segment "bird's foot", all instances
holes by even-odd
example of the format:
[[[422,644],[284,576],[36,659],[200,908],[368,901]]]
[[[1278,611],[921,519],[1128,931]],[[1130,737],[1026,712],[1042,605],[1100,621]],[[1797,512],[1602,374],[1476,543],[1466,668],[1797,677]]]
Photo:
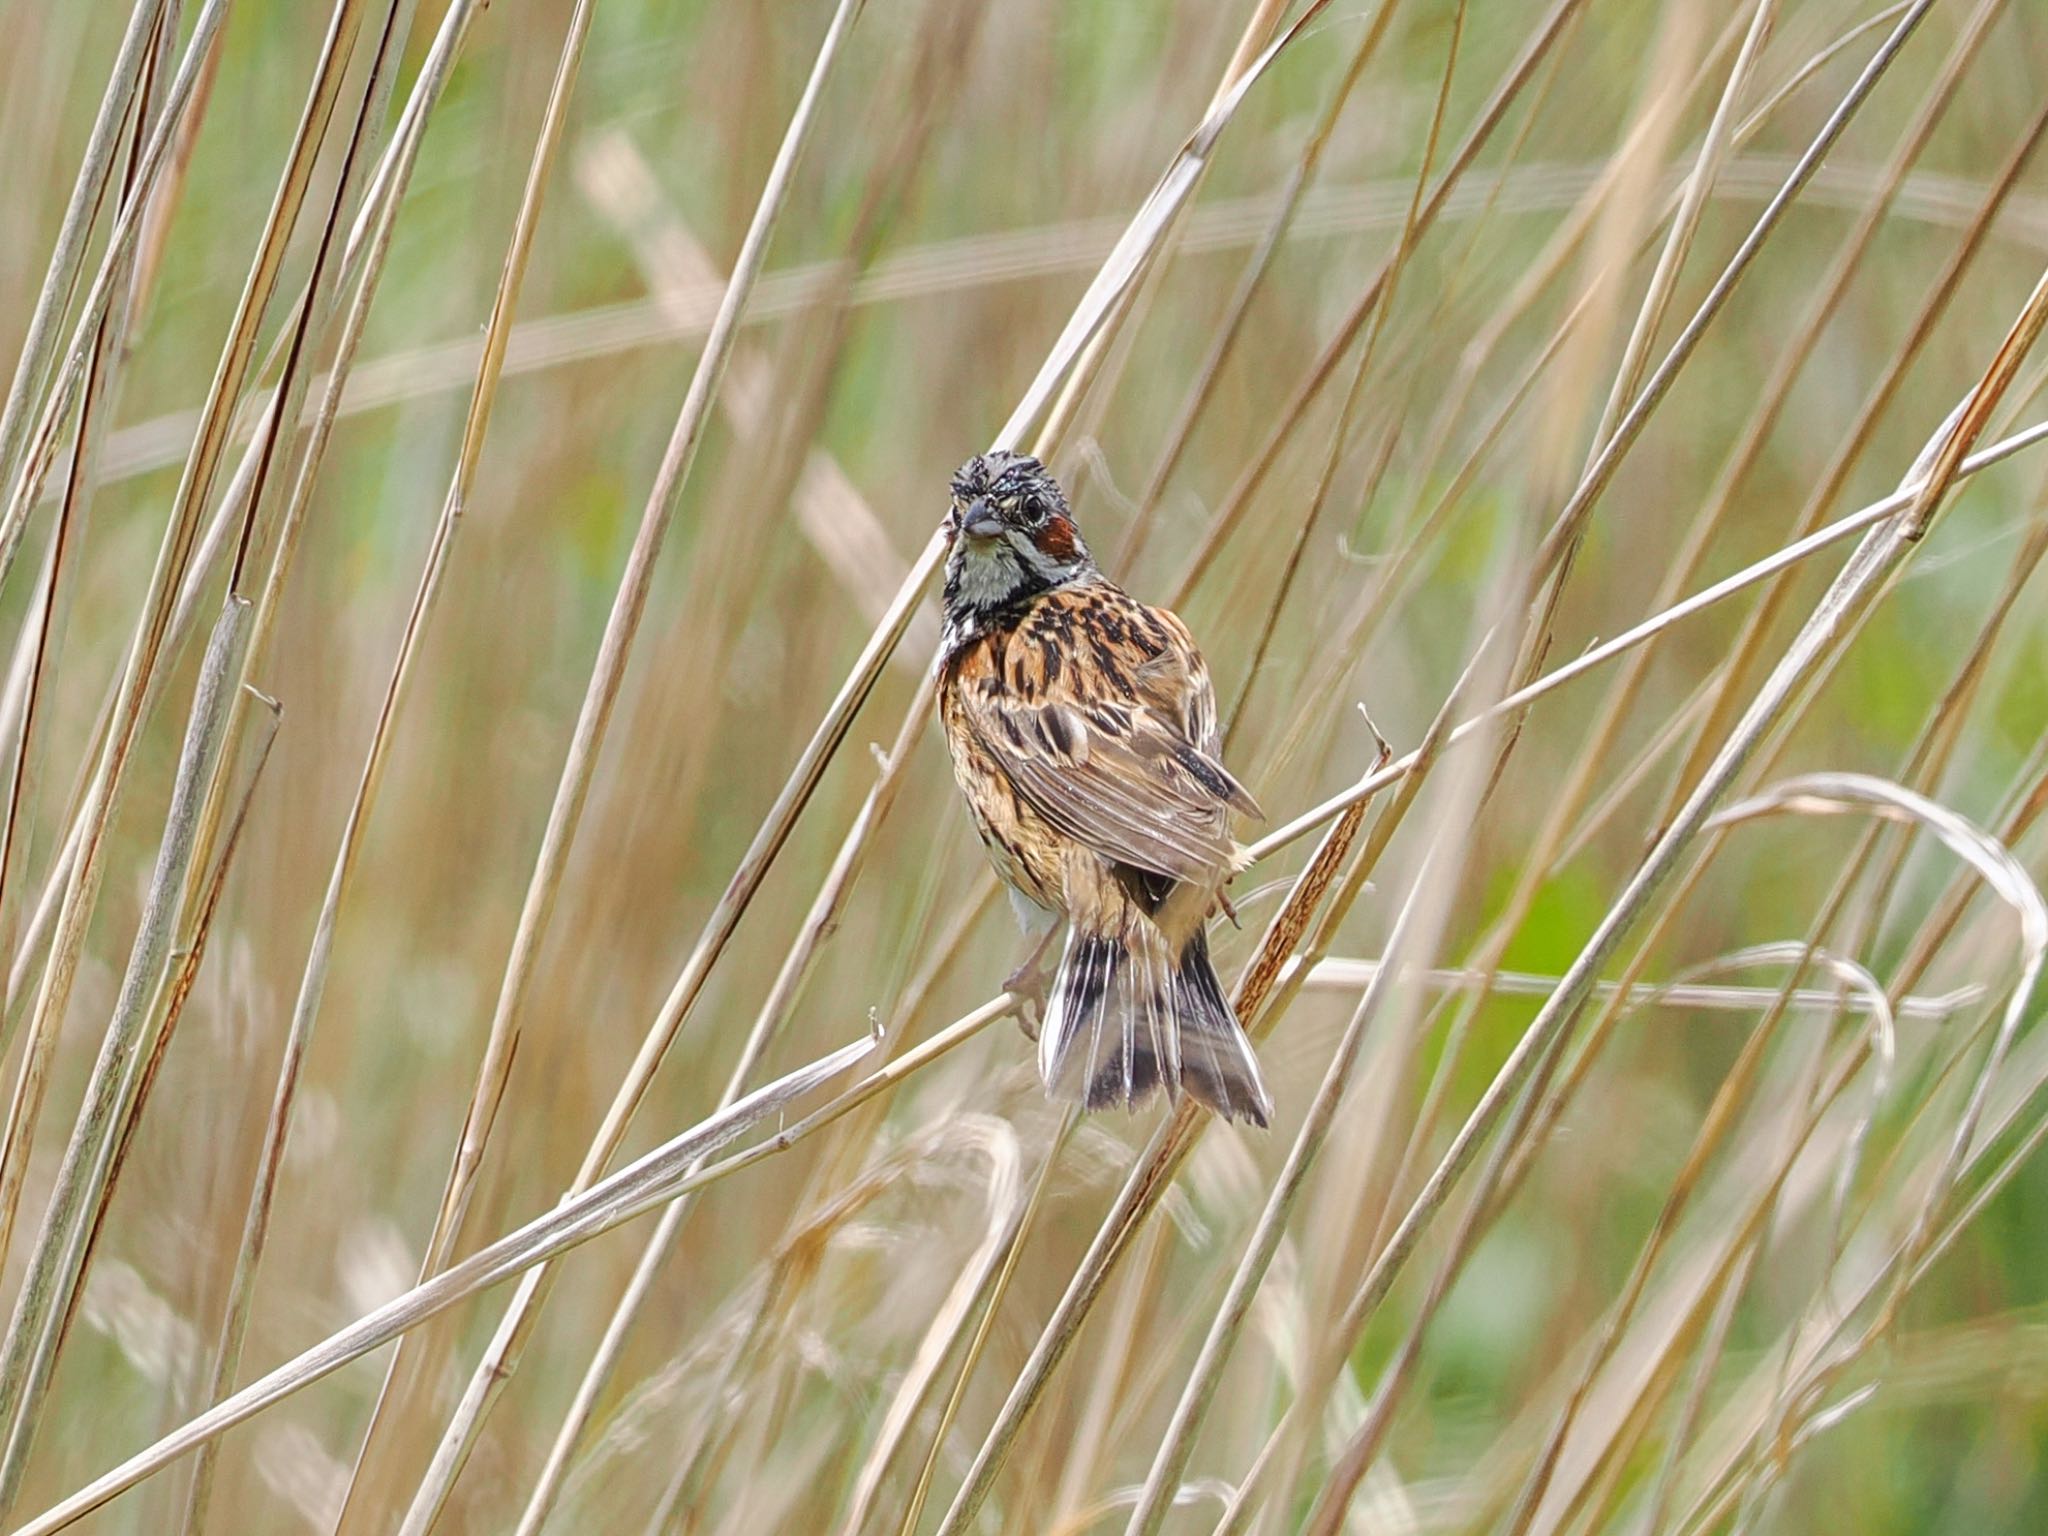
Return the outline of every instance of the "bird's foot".
[[[1018,1013],[1019,1024],[1028,1039],[1036,1043],[1043,1012],[1049,993],[1054,967],[1050,958],[1054,931],[1050,930],[1035,943],[1023,962],[1005,978],[1004,989],[1019,998]]]
[[[1027,995],[1020,998],[1016,1008],[1016,1017],[1020,1031],[1028,1042],[1035,1045],[1039,1040],[1042,1024],[1042,1006],[1039,997]]]

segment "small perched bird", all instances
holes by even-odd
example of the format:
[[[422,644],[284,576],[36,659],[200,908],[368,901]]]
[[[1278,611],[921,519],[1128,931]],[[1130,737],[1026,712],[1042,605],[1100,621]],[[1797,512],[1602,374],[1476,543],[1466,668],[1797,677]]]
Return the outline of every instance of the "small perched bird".
[[[1221,764],[1213,688],[1206,664],[1180,618],[1134,600],[1098,570],[1053,476],[1034,458],[998,450],[966,461],[952,481],[937,702],[955,773],[979,833],[1027,929],[1044,937],[1061,914],[1070,924],[1038,1039],[1040,1073],[1050,1093],[1088,1104],[1134,1106],[1154,1090],[1185,1091],[1220,1114],[1267,1125],[1272,1108],[1254,1054],[1210,961],[1204,926],[1243,855],[1227,825],[1230,811],[1259,815],[1254,800]]]

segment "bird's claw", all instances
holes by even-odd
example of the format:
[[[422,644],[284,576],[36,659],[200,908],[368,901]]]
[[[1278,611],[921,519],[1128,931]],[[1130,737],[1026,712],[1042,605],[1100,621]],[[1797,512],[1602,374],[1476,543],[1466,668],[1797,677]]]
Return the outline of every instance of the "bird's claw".
[[[1005,980],[1004,989],[1018,998],[1017,1016],[1023,1033],[1034,1043],[1037,1039],[1043,1010],[1049,993],[1053,967],[1050,961],[1051,944],[1045,940],[1036,944],[1030,954]]]
[[[1037,1044],[1042,1026],[1040,998],[1034,995],[1023,995],[1019,1000],[1015,1013],[1020,1031],[1030,1043]]]

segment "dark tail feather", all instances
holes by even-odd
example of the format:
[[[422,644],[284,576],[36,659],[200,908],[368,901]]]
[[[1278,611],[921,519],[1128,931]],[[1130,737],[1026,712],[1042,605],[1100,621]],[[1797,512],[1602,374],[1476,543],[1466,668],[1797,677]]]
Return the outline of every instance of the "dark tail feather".
[[[1115,1105],[1134,1107],[1162,1085],[1175,1095],[1184,1090],[1220,1115],[1267,1126],[1272,1108],[1250,1043],[1237,1021],[1209,959],[1205,935],[1198,931],[1185,947],[1177,965],[1167,960],[1162,943],[1128,945],[1119,938],[1070,931],[1040,1037],[1040,1067],[1047,1089],[1057,1096],[1082,1100],[1091,1109]]]

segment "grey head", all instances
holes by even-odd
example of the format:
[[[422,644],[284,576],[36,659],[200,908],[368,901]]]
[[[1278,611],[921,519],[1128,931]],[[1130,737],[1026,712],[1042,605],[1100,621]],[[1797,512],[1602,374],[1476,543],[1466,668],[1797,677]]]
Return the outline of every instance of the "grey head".
[[[953,477],[947,527],[951,540],[945,578],[946,652],[986,631],[1034,597],[1063,586],[1100,578],[1058,483],[1037,459],[1003,449],[966,460]]]

